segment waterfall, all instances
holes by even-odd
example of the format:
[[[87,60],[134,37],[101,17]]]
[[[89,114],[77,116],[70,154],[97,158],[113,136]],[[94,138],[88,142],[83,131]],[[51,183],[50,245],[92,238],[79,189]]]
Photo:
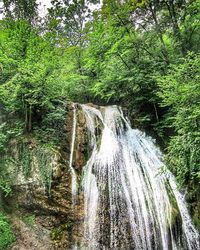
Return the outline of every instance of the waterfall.
[[[178,190],[175,179],[171,172],[165,168],[160,150],[155,145],[154,140],[138,130],[130,127],[129,121],[125,118],[121,109],[116,106],[101,107],[97,109],[88,105],[80,105],[83,111],[87,122],[88,135],[90,142],[90,157],[83,169],[83,176],[82,185],[84,196],[84,236],[81,244],[80,249],[89,249],[94,250],[105,249],[120,249],[124,250],[128,249],[145,250],[199,250],[199,235],[193,225],[183,196]],[[73,137],[76,129],[74,127]]]
[[[199,249],[199,236],[193,225],[187,209],[184,197],[178,190],[174,176],[163,166],[162,155],[152,139],[139,130],[130,128],[129,122],[123,115],[122,111],[117,106],[101,107],[98,111],[96,108],[85,105],[81,105],[83,111],[87,122],[88,136],[90,139],[90,155],[89,159],[84,167],[83,179],[82,183],[84,195],[84,209],[85,213],[84,224],[84,238],[82,244],[81,249],[115,249],[158,250],[162,249],[166,250]],[[98,132],[98,126],[102,127],[101,132]]]
[[[73,167],[72,168],[73,161],[74,147],[75,143],[76,131],[76,125],[77,121],[76,114],[76,107],[74,103],[73,106],[73,124],[72,135],[70,155],[69,168],[71,172],[72,184],[71,183],[72,187],[72,202],[73,206],[74,206],[76,202],[77,190],[77,180],[76,173]]]

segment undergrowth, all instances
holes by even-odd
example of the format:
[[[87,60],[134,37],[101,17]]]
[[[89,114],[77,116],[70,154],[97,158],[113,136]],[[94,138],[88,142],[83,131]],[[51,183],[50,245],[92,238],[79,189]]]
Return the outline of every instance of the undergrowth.
[[[8,219],[5,215],[0,212],[0,250],[3,250],[8,248],[16,239],[14,234],[13,234],[11,226]]]

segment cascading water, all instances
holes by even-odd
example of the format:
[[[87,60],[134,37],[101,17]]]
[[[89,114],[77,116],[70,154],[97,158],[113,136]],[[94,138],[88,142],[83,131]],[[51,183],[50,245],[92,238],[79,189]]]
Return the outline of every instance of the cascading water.
[[[136,129],[131,129],[129,122],[125,119],[121,110],[116,106],[102,107],[98,110],[87,105],[81,105],[83,111],[87,122],[88,135],[90,139],[90,157],[83,171],[83,179],[82,183],[85,203],[84,235],[80,249],[89,249],[93,250],[106,249],[167,250],[195,250],[199,249],[199,236],[193,225],[189,215],[183,195],[178,191],[174,177],[168,170],[164,170],[161,153],[155,145],[152,139],[148,137],[143,133]],[[102,127],[102,130],[98,130],[98,126]]]
[[[69,164],[69,168],[71,172],[72,180],[72,200],[73,206],[75,205],[77,192],[77,180],[75,171],[73,167],[72,168],[73,161],[74,147],[75,143],[76,129],[77,122],[76,113],[76,107],[74,103],[73,105],[73,124],[72,135],[71,148],[70,152],[71,151]]]

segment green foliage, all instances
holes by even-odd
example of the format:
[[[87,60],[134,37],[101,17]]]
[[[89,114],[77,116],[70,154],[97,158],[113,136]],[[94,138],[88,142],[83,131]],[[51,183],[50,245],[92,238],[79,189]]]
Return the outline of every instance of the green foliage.
[[[166,116],[165,127],[171,127],[175,131],[173,136],[170,138],[167,149],[166,161],[167,165],[176,176],[179,182],[182,186],[187,187],[187,197],[190,203],[193,204],[193,208],[192,212],[194,216],[194,222],[199,228],[199,221],[198,210],[200,197],[199,195],[200,191],[199,187],[200,179],[200,123],[200,87],[199,83],[200,69],[200,58],[199,54],[190,53],[186,58],[182,59],[180,64],[176,65],[172,65],[170,69],[166,75],[158,78],[157,80],[160,88],[158,94],[162,101],[162,105],[169,110]]]
[[[56,242],[57,241],[59,242],[62,237],[63,237],[63,233],[65,233],[67,229],[68,233],[69,232],[73,229],[74,223],[75,222],[71,219],[67,219],[69,220],[64,224],[63,224],[59,227],[55,228],[51,230],[50,235],[51,239]]]
[[[24,19],[30,22],[32,22],[36,21],[37,15],[37,9],[38,3],[37,5],[36,0],[3,0],[3,1],[5,8],[6,16],[18,19]]]
[[[11,188],[14,176],[14,173],[16,169],[17,161],[15,161],[10,151],[11,147],[10,142],[13,138],[18,139],[19,139],[23,132],[21,121],[11,120],[10,121],[4,122],[0,125],[0,189],[3,193],[6,196],[11,193],[12,189],[13,188]],[[15,121],[15,123],[12,122]]]
[[[18,164],[22,166],[22,170],[25,177],[26,178],[30,177],[32,168],[33,155],[33,151],[28,147],[30,146],[22,142],[19,146],[18,148],[19,152],[18,160],[19,162]]]
[[[52,179],[52,172],[53,168],[52,164],[54,159],[53,158],[51,145],[49,145],[50,148],[45,147],[37,149],[35,155],[38,162],[40,174],[43,182],[44,184],[47,188],[48,193],[50,194]],[[51,158],[50,156],[51,153]]]
[[[170,108],[170,112],[168,115],[168,125],[174,127],[176,135],[171,138],[168,149],[168,163],[170,167],[176,174],[178,178],[183,184],[187,184],[191,181],[198,183],[200,182],[200,157],[199,159],[200,151],[200,129],[199,131],[200,123],[200,87],[199,83],[200,67],[200,56],[198,55],[189,54],[187,58],[183,60],[182,64],[172,66],[168,74],[164,77],[159,78],[158,82],[160,87],[159,95],[162,99],[162,105]]]
[[[58,100],[53,102],[53,108],[46,114],[41,123],[41,127],[40,128],[36,128],[34,132],[36,137],[42,142],[44,143],[48,141],[55,142],[53,143],[57,144],[62,140],[64,135],[63,132],[64,125],[67,114],[66,111],[66,101],[65,101]]]
[[[12,190],[10,186],[4,181],[6,180],[0,180],[0,188],[2,192],[3,190],[3,192],[5,196],[5,197],[10,194]]]
[[[3,151],[5,146],[8,139],[6,134],[4,132],[5,123],[2,123],[0,126],[0,151]]]
[[[56,228],[52,230],[51,231],[50,236],[53,241],[60,240],[62,236],[62,232],[63,234],[62,229],[63,228]]]
[[[12,191],[12,184],[15,177],[16,169],[17,165],[17,161],[10,155],[9,155],[7,151],[6,155],[1,155],[0,162],[0,175],[1,173],[0,180],[0,192],[1,190],[4,196],[5,196],[9,195]]]
[[[0,215],[0,249],[7,249],[7,247],[8,247],[15,241],[15,237],[13,233],[10,225],[8,220],[5,215],[4,216],[1,212]]]
[[[1,74],[3,81],[0,87],[0,100],[3,104],[6,111],[10,113],[12,112],[18,113],[25,125],[26,130],[30,131],[32,128],[32,124],[34,121],[33,115],[41,115],[41,110],[44,111],[52,108],[52,100],[56,99],[61,95],[62,89],[58,85],[54,84],[53,80],[56,76],[54,71],[56,71],[58,67],[59,61],[57,58],[57,49],[52,47],[49,41],[39,35],[37,29],[32,28],[26,21],[19,20],[8,25],[8,29],[4,22],[6,21],[2,21],[2,29],[7,35],[0,41],[3,49],[1,54],[0,52],[0,60],[3,69]],[[5,60],[5,58],[11,58],[13,63],[16,65],[13,69],[12,74],[6,70],[3,70],[9,67],[10,60]]]
[[[35,168],[38,168],[42,183],[46,187],[48,192],[50,193],[52,178],[52,167],[53,161],[55,157],[55,148],[54,150],[55,145],[50,142],[42,145],[41,142],[38,146],[37,142],[23,142],[17,146],[18,154],[16,161],[17,165],[15,168],[15,171],[18,171],[17,167],[21,166],[22,168],[22,172],[25,178],[27,179],[33,175],[33,171],[35,171]]]

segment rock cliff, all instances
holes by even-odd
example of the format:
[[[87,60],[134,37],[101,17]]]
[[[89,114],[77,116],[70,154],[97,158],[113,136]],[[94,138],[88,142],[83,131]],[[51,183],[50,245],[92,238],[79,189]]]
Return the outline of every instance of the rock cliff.
[[[64,136],[59,148],[48,150],[41,147],[34,139],[30,137],[23,141],[23,149],[16,141],[12,142],[12,154],[18,163],[15,169],[15,183],[12,188],[12,194],[6,197],[3,202],[6,209],[10,214],[17,237],[17,241],[12,248],[13,250],[22,249],[30,250],[39,249],[71,249],[72,244],[79,241],[81,234],[81,225],[83,221],[83,211],[84,207],[83,200],[83,195],[79,186],[77,203],[72,205],[71,175],[69,167],[70,150],[72,138],[73,116],[73,107],[71,105],[67,107],[67,114],[63,131]],[[77,104],[77,121],[75,143],[72,165],[76,172],[78,179],[77,181],[79,185],[81,181],[81,171],[86,161],[88,146],[87,148],[88,139],[85,118],[81,108]],[[30,161],[28,171],[23,165],[23,159],[19,160],[21,150],[27,161]],[[32,225],[26,221],[32,219]],[[32,155],[27,160],[27,154]]]

